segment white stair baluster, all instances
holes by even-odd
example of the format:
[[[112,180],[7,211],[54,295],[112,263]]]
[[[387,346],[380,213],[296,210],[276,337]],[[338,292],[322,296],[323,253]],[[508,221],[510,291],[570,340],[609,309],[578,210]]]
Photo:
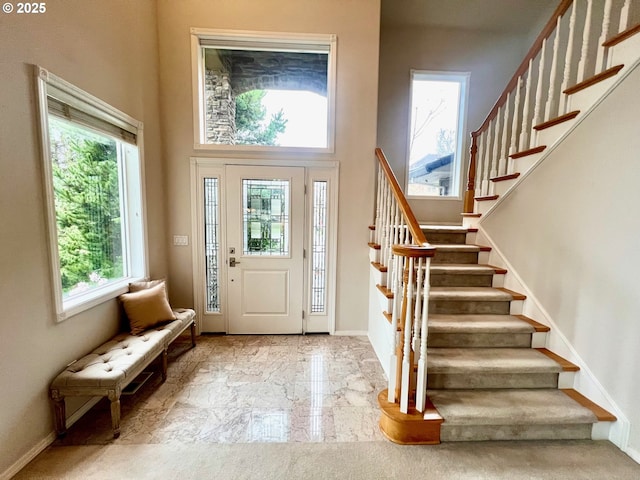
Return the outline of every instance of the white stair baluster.
[[[412,342],[411,349],[415,352],[414,359],[414,363],[419,357],[419,353],[421,329],[421,324],[416,320],[421,318],[422,306],[421,298],[422,290],[423,260],[422,258],[418,258],[416,274],[416,289],[414,305],[414,316],[415,322]]]
[[[391,324],[390,345],[391,353],[389,362],[388,402],[394,403],[398,400],[396,397],[397,375],[397,352],[399,341],[398,328],[398,324],[402,298],[402,288],[401,284],[402,268],[402,257],[398,256],[394,256],[392,274],[393,288],[392,288],[394,296],[392,304],[392,317]]]
[[[400,409],[401,413],[408,413],[408,409],[410,389],[410,382],[413,366],[410,360],[411,356],[412,323],[413,311],[411,308],[411,299],[413,298],[414,260],[411,256],[404,260],[408,266],[408,280],[405,288],[406,296],[402,302],[406,302],[404,325],[403,332],[404,336],[403,351],[401,380]]]
[[[597,55],[595,69],[596,74],[605,70],[608,66],[608,56],[609,48],[602,46],[608,39],[611,21],[612,5],[612,0],[606,0],[605,2],[601,34],[597,46]]]
[[[431,258],[427,257],[425,260],[425,271],[422,300],[423,304],[421,320],[421,329],[422,333],[420,345],[420,356],[418,362],[418,366],[416,392],[416,409],[421,412],[425,412],[426,404],[427,376],[427,348],[428,326],[428,307],[430,287],[430,279],[429,275]]]
[[[589,58],[590,40],[590,36],[592,20],[593,0],[587,0],[587,9],[582,41],[581,56],[578,66],[578,70],[576,83],[580,83],[586,78],[587,68],[587,63]]]
[[[542,113],[542,99],[545,76],[545,60],[547,39],[545,38],[542,43],[542,48],[540,54],[539,65],[534,108],[533,121],[532,125],[535,126],[543,122]],[[537,135],[534,134],[535,137],[532,141],[532,146],[537,145]]]
[[[515,93],[514,108],[514,112],[512,117],[512,121],[511,144],[509,150],[509,155],[511,155],[518,152],[518,137],[519,117],[521,102],[521,97],[522,79],[523,78],[519,77],[516,83]],[[513,164],[513,160],[509,159],[508,173],[513,173],[514,169]]]
[[[562,17],[558,17],[555,32],[555,37],[553,45],[553,53],[551,63],[551,68],[549,78],[549,90],[547,102],[545,108],[544,119],[548,120],[557,116],[553,109],[556,99],[557,85],[560,81],[558,78],[559,49],[561,32],[561,23]]]
[[[491,169],[489,178],[495,178],[498,174],[500,134],[500,127],[501,107],[497,113],[495,119],[493,139],[493,148],[491,162]],[[490,182],[489,191],[489,195],[494,195],[495,186],[495,182]]]
[[[618,33],[621,33],[625,31],[629,28],[629,20],[630,14],[631,0],[625,0],[624,4],[620,12],[620,18],[619,22]]]
[[[485,194],[486,183],[485,178],[485,164],[486,160],[484,143],[486,139],[486,135],[482,133],[477,136],[477,143],[478,147],[477,154],[479,160],[476,178],[477,191],[480,191],[479,196],[484,196]]]
[[[400,213],[398,204],[394,201],[394,223],[392,240],[391,241],[391,245],[397,244],[400,233]],[[392,259],[393,258],[392,249],[389,249],[388,259],[387,264],[387,287],[390,291],[393,285],[391,276],[392,268],[393,268]]]
[[[524,151],[530,149],[529,143],[531,126],[529,121],[531,94],[532,77],[533,63],[533,59],[530,58],[525,86],[525,93],[523,109],[522,126],[520,137],[519,151]]]
[[[506,102],[504,106],[504,116],[502,126],[502,141],[499,165],[498,168],[498,176],[506,175],[507,171],[508,157],[508,152],[507,147],[510,121],[510,104],[512,93],[513,92],[509,92],[507,96]]]
[[[563,93],[568,87],[569,89],[572,73],[572,65],[574,50],[575,37],[576,35],[575,28],[577,13],[577,1],[574,1],[572,6],[571,17],[570,15],[567,49],[565,56],[565,63],[562,84],[560,90],[559,115],[562,115],[568,113],[569,105],[569,96]]]

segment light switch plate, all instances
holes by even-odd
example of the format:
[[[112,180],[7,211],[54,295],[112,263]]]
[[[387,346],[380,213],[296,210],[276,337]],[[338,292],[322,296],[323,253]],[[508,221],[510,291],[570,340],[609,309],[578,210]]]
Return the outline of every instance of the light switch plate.
[[[173,238],[173,245],[178,246],[188,246],[189,242],[188,236],[184,235],[174,235]]]

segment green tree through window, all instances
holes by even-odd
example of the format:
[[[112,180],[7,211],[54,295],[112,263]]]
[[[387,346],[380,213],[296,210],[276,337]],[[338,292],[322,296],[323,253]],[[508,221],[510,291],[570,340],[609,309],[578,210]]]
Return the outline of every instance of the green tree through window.
[[[108,137],[90,132],[52,117],[50,123],[51,154],[58,236],[61,281],[64,294],[78,293],[123,276],[122,224],[119,179],[120,173],[116,142]]]
[[[267,92],[263,90],[252,90],[236,96],[236,112],[235,116],[236,126],[236,143],[241,144],[270,145],[277,145],[277,136],[285,131],[287,122],[282,109],[277,113],[272,115],[268,123],[265,123],[266,109],[262,104],[262,100]]]

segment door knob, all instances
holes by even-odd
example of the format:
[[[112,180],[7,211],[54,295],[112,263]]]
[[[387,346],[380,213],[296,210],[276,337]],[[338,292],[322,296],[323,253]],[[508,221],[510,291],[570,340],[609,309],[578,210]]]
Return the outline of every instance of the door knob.
[[[230,257],[229,260],[229,266],[231,267],[235,267],[236,265],[242,263],[237,261],[236,261],[235,257]]]

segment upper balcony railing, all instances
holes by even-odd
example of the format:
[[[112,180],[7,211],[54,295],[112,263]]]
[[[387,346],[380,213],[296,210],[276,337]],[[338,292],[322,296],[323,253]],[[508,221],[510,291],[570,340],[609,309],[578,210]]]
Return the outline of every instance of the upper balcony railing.
[[[575,117],[579,112],[571,109],[570,95],[602,79],[616,74],[623,66],[611,64],[610,54],[611,38],[629,31],[631,18],[638,13],[640,6],[636,0],[562,0],[501,95],[480,127],[471,134],[472,140],[467,189],[464,201],[464,213],[474,212],[474,197],[494,195],[495,183],[490,180],[514,174],[513,159],[542,147],[538,145],[538,135],[541,130],[556,123]]]

